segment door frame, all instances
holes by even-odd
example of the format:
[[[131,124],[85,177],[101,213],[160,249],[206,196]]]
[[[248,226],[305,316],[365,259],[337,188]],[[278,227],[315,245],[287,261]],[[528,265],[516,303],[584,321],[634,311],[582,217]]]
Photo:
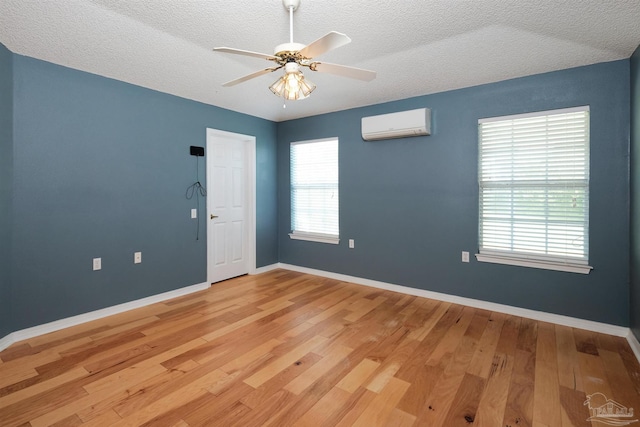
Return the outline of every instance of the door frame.
[[[246,229],[245,244],[247,260],[248,274],[255,274],[256,270],[256,137],[254,136],[230,132],[211,128],[206,128],[206,143],[207,153],[210,151],[211,145],[217,138],[230,139],[245,144],[245,156],[244,160],[245,180],[245,221]],[[206,204],[207,242],[207,283],[213,283],[213,279],[214,264],[211,259],[209,252],[211,234],[209,229],[210,220],[209,222],[210,214],[208,200]],[[206,180],[208,191],[213,191],[212,175],[210,172],[213,166],[209,156],[205,156],[206,160]]]

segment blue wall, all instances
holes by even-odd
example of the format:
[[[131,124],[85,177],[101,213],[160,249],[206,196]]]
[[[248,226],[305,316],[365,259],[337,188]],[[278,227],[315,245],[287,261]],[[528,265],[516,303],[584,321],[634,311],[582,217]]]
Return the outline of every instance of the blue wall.
[[[638,333],[638,250],[634,250],[631,310],[629,314],[629,106],[633,97],[634,144],[638,143],[638,52],[629,60],[583,67],[281,123],[275,123],[10,53],[0,44],[0,251],[0,338],[9,332],[205,281],[206,277],[206,239],[195,241],[195,225],[188,215],[195,202],[185,200],[184,191],[193,181],[196,163],[188,153],[189,145],[204,145],[207,127],[257,136],[257,266],[266,266],[277,261],[414,287],[620,325],[632,325]],[[574,106],[591,105],[591,275],[582,275],[482,263],[460,263],[460,252],[477,250],[477,122],[479,118]],[[339,246],[289,240],[289,142],[332,136],[340,137],[341,242]],[[433,108],[433,136],[366,143],[360,137],[360,117],[420,107]],[[103,270],[91,272],[91,258],[103,257]],[[131,261],[133,251],[143,251],[143,264],[135,265]],[[356,249],[347,249],[348,238],[356,239]]]
[[[630,258],[631,262],[630,303],[630,326],[636,337],[640,340],[640,47],[638,47],[631,58],[631,151],[632,155],[631,160],[631,227],[632,231],[631,235],[632,245]]]
[[[195,157],[189,155],[189,145],[205,146],[207,127],[257,136],[257,266],[277,263],[276,204],[276,125],[271,122],[14,54],[14,103],[13,264],[13,326],[16,330],[206,281],[206,234],[201,230],[200,240],[196,240],[196,222],[190,219],[190,210],[196,203],[185,199],[185,190],[195,179]],[[93,257],[102,257],[102,271],[92,272]],[[143,264],[133,265],[133,251],[143,251]],[[204,164],[200,161],[200,177],[204,183]]]
[[[13,77],[12,54],[0,43],[0,338],[6,335],[12,331],[10,310],[11,274],[11,214],[12,180],[13,138],[12,134],[13,124]]]
[[[278,129],[279,252],[281,262],[456,295],[619,325],[628,325],[629,237],[628,157],[629,145],[629,60],[624,60],[534,76],[280,123]],[[591,162],[590,263],[594,268],[590,275],[585,275],[475,262],[461,263],[461,251],[476,252],[478,243],[477,120],[481,118],[576,106],[591,105]],[[340,138],[340,246],[290,240],[289,142],[336,136]],[[364,143],[360,135],[360,117],[420,107],[432,108],[433,132],[432,136]],[[355,238],[355,249],[348,249],[346,241]]]

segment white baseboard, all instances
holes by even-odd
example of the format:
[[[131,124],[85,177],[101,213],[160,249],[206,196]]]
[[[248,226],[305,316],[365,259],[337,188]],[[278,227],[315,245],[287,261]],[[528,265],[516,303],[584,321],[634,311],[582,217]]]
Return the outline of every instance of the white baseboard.
[[[335,273],[287,264],[279,263],[279,267],[285,269],[334,279],[395,292],[443,301],[521,317],[602,333],[627,338],[630,332],[629,328],[561,315],[533,310],[468,298],[414,288]]]
[[[206,289],[211,285],[207,282],[202,283],[178,289],[113,306],[78,315],[29,328],[13,332],[6,336],[0,339],[0,351],[17,342],[66,328],[102,318],[134,309],[139,308]]]
[[[270,265],[257,268],[251,272],[250,273],[251,275],[255,275],[265,273],[279,268],[283,268],[277,262],[276,264],[272,264]]]
[[[516,307],[474,299],[387,283],[363,278],[282,263],[278,263],[256,269],[250,274],[262,274],[280,268],[357,284],[390,291],[448,302],[507,314],[612,335],[626,338],[637,359],[640,363],[640,344],[629,328],[561,315]],[[133,301],[79,315],[14,332],[0,339],[0,352],[16,342],[127,311],[188,294],[209,288],[210,284],[206,282]]]
[[[630,330],[627,336],[627,341],[628,341],[631,348],[639,362],[640,362],[640,343],[637,338],[631,330]]]
[[[0,351],[1,351],[13,344],[15,342],[16,342],[13,338],[13,333],[11,333],[0,339]]]

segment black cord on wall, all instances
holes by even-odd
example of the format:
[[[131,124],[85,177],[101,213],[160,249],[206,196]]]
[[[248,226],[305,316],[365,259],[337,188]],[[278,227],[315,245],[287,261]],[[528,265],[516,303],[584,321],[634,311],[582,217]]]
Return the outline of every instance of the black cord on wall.
[[[199,176],[199,155],[196,155],[196,182],[187,188],[185,196],[190,201],[195,195],[196,199],[197,213],[196,217],[197,221],[196,236],[196,240],[199,240],[200,218],[200,209],[199,198],[200,196],[205,197],[207,196],[207,192],[205,187],[200,183]]]

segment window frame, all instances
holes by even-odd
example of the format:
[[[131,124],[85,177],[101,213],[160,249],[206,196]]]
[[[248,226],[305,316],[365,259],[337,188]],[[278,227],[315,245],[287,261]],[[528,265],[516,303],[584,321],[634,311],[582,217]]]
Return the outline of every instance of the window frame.
[[[478,252],[475,258],[480,262],[485,262],[585,274],[589,274],[592,268],[589,264],[589,204],[590,196],[589,192],[590,184],[589,178],[590,170],[590,106],[575,107],[488,118],[478,120],[478,187],[479,191],[478,208]],[[586,112],[585,140],[586,162],[582,187],[585,193],[586,214],[582,218],[585,248],[583,252],[583,258],[579,258],[568,255],[549,255],[514,251],[483,248],[483,197],[485,189],[491,190],[490,181],[483,181],[482,124],[550,116],[576,112]],[[559,188],[558,180],[548,180],[545,185],[537,184],[546,191]],[[512,185],[506,184],[504,188],[517,189],[522,189],[526,180],[512,181]],[[572,181],[574,186],[579,189],[579,179]],[[545,226],[551,224],[547,215],[544,222]],[[514,206],[514,199],[509,199],[510,206]],[[549,201],[545,197],[545,205],[547,210]],[[548,167],[549,163],[544,163]]]
[[[291,142],[289,154],[290,156],[290,225],[291,233],[289,233],[289,239],[339,245],[340,239],[339,184],[339,137],[332,137],[327,138]],[[335,214],[335,220],[337,223],[337,234],[331,234],[319,232],[295,230],[294,227],[295,220],[294,203],[294,168],[293,147],[300,145],[325,143],[334,141],[337,145],[337,157],[335,161],[337,180],[335,184],[335,190],[338,196],[337,208]]]

